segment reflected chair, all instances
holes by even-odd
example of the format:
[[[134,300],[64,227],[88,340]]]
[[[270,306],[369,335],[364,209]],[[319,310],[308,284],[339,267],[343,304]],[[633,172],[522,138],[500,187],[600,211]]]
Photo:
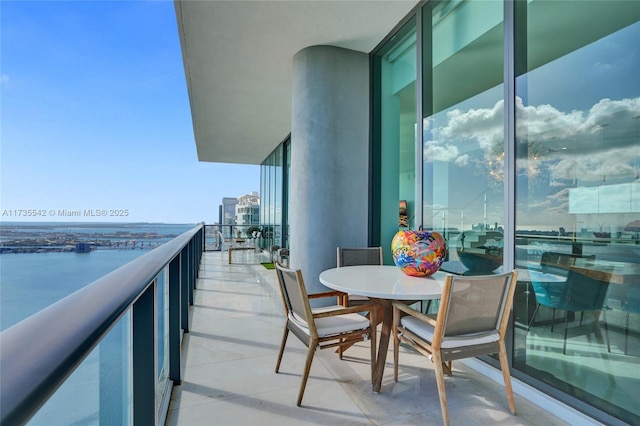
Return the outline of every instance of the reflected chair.
[[[516,414],[507,355],[504,341],[517,280],[517,272],[513,271],[509,273],[479,276],[446,276],[439,309],[436,316],[423,314],[398,301],[393,302],[394,372],[394,380],[398,381],[399,346],[402,341],[433,361],[442,414],[444,424],[449,425],[448,407],[445,388],[444,374],[452,375],[451,362],[454,360],[484,355],[499,354],[500,362],[510,410],[512,414]]]
[[[624,350],[624,354],[627,355],[628,353],[629,318],[631,313],[633,313],[637,315],[640,314],[640,286],[636,285],[628,289],[625,301],[623,308],[626,314],[625,339]]]
[[[610,285],[607,294],[607,302],[618,308],[620,312],[624,313],[625,317],[625,329],[624,350],[624,354],[628,356],[629,346],[629,336],[630,314],[640,315],[640,286],[634,283],[630,284],[614,284]],[[608,351],[611,352],[610,345],[608,345]],[[614,309],[612,306],[610,309]]]
[[[608,283],[601,281],[579,272],[574,267],[576,259],[580,258],[595,259],[595,257],[561,253],[545,252],[541,258],[541,270],[545,273],[561,277],[559,281],[544,282],[532,280],[532,286],[538,303],[530,321],[529,328],[533,322],[540,307],[544,306],[552,309],[551,333],[553,332],[556,310],[563,310],[569,313],[580,312],[580,326],[582,326],[584,311],[602,311],[606,316],[604,303],[607,292]],[[566,354],[566,349],[569,320],[570,315],[566,314],[564,324],[563,354]],[[607,344],[609,344],[607,324],[605,317],[604,325],[607,338]]]
[[[375,314],[377,305],[372,303],[351,307],[336,305],[312,309],[308,300],[329,297],[336,297],[344,293],[333,291],[309,295],[306,290],[301,270],[288,269],[276,262],[276,270],[286,317],[283,335],[278,356],[275,372],[279,372],[288,335],[290,331],[308,347],[301,385],[296,406],[301,406],[302,400],[314,355],[317,349],[340,347],[362,341],[370,340],[372,378],[376,351]],[[369,318],[359,314],[359,312],[369,312]]]
[[[364,265],[383,265],[383,254],[382,247],[345,248],[343,247],[337,247],[337,267]],[[366,303],[370,303],[370,299],[364,296],[349,294],[343,301],[344,306],[351,306]]]

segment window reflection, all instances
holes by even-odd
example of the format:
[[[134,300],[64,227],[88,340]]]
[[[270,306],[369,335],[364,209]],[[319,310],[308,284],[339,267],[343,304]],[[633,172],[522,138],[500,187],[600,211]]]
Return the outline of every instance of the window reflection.
[[[437,230],[445,236],[449,250],[449,259],[441,268],[446,271],[466,274],[485,273],[500,269],[503,263],[504,191],[504,146],[503,53],[503,12],[501,2],[457,1],[439,3],[425,9],[432,15],[422,19],[431,26],[424,29],[423,40],[424,71],[423,92],[424,115],[423,124],[423,223],[425,227]],[[468,27],[459,26],[461,19],[469,23]]]
[[[288,222],[286,205],[288,196],[289,176],[284,170],[283,165],[288,169],[290,161],[290,153],[289,142],[287,141],[278,146],[261,165],[261,189],[260,228],[261,236],[259,240],[259,246],[267,251],[273,244],[279,247],[286,247],[288,243],[288,236],[282,233],[288,229]]]
[[[548,47],[546,52],[538,37],[541,23],[534,18],[541,8],[554,8],[550,3],[531,2],[528,6],[527,46],[517,46],[529,54],[520,61],[528,65],[516,80],[516,265],[521,270],[514,308],[516,324],[515,334],[514,367],[587,403],[632,423],[640,422],[640,408],[634,401],[640,381],[640,313],[638,298],[640,291],[640,128],[640,84],[636,75],[640,60],[637,41],[640,37],[640,23],[627,24],[628,2],[595,2],[589,7],[576,8],[574,14],[584,20],[599,18],[612,33],[603,35],[601,27],[592,31],[582,25],[570,48]],[[557,5],[559,14],[565,13],[562,5]]]
[[[635,1],[598,1],[582,2],[530,0],[510,3],[515,13],[515,54],[516,96],[504,99],[504,52],[503,1],[456,0],[427,2],[422,9],[421,77],[422,81],[422,222],[425,228],[443,232],[449,248],[449,258],[441,269],[455,273],[472,274],[499,271],[505,248],[520,272],[514,307],[514,329],[513,368],[547,391],[554,388],[586,404],[632,424],[640,424],[640,409],[636,395],[640,382],[640,140],[640,44],[640,9]],[[504,171],[505,119],[515,126],[514,169]],[[515,221],[515,247],[504,247],[505,214]],[[515,205],[504,206],[504,181],[515,186]],[[515,122],[505,115],[505,104],[515,109]]]

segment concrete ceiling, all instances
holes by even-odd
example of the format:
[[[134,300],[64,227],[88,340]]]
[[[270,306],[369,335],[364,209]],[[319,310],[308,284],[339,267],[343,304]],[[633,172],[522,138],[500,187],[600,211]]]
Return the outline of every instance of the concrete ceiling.
[[[260,164],[268,155],[288,134],[291,128],[291,110],[292,58],[300,49],[315,45],[331,45],[369,53],[418,2],[418,0],[301,0],[221,1],[175,0],[175,5],[199,161],[250,164]]]

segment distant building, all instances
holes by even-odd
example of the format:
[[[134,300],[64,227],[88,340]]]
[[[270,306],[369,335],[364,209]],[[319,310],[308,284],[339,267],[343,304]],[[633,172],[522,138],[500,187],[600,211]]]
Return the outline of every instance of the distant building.
[[[240,196],[237,200],[237,204],[235,207],[235,220],[237,225],[252,225],[259,226],[260,202],[260,198],[257,191],[250,194]]]
[[[221,210],[220,211],[220,224],[229,225],[236,225],[236,206],[238,203],[238,199],[230,197],[224,197],[222,200]]]
[[[91,244],[87,242],[77,242],[75,248],[76,252],[81,253],[89,253],[92,249]]]

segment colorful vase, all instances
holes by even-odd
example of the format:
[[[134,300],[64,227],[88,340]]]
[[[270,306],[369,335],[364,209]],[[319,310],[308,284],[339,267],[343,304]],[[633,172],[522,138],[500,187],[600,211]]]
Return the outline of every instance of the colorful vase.
[[[397,232],[392,241],[391,247],[394,263],[406,274],[412,276],[429,276],[439,270],[446,256],[447,251],[446,242],[443,236],[437,232],[433,231],[407,230],[402,230]]]

